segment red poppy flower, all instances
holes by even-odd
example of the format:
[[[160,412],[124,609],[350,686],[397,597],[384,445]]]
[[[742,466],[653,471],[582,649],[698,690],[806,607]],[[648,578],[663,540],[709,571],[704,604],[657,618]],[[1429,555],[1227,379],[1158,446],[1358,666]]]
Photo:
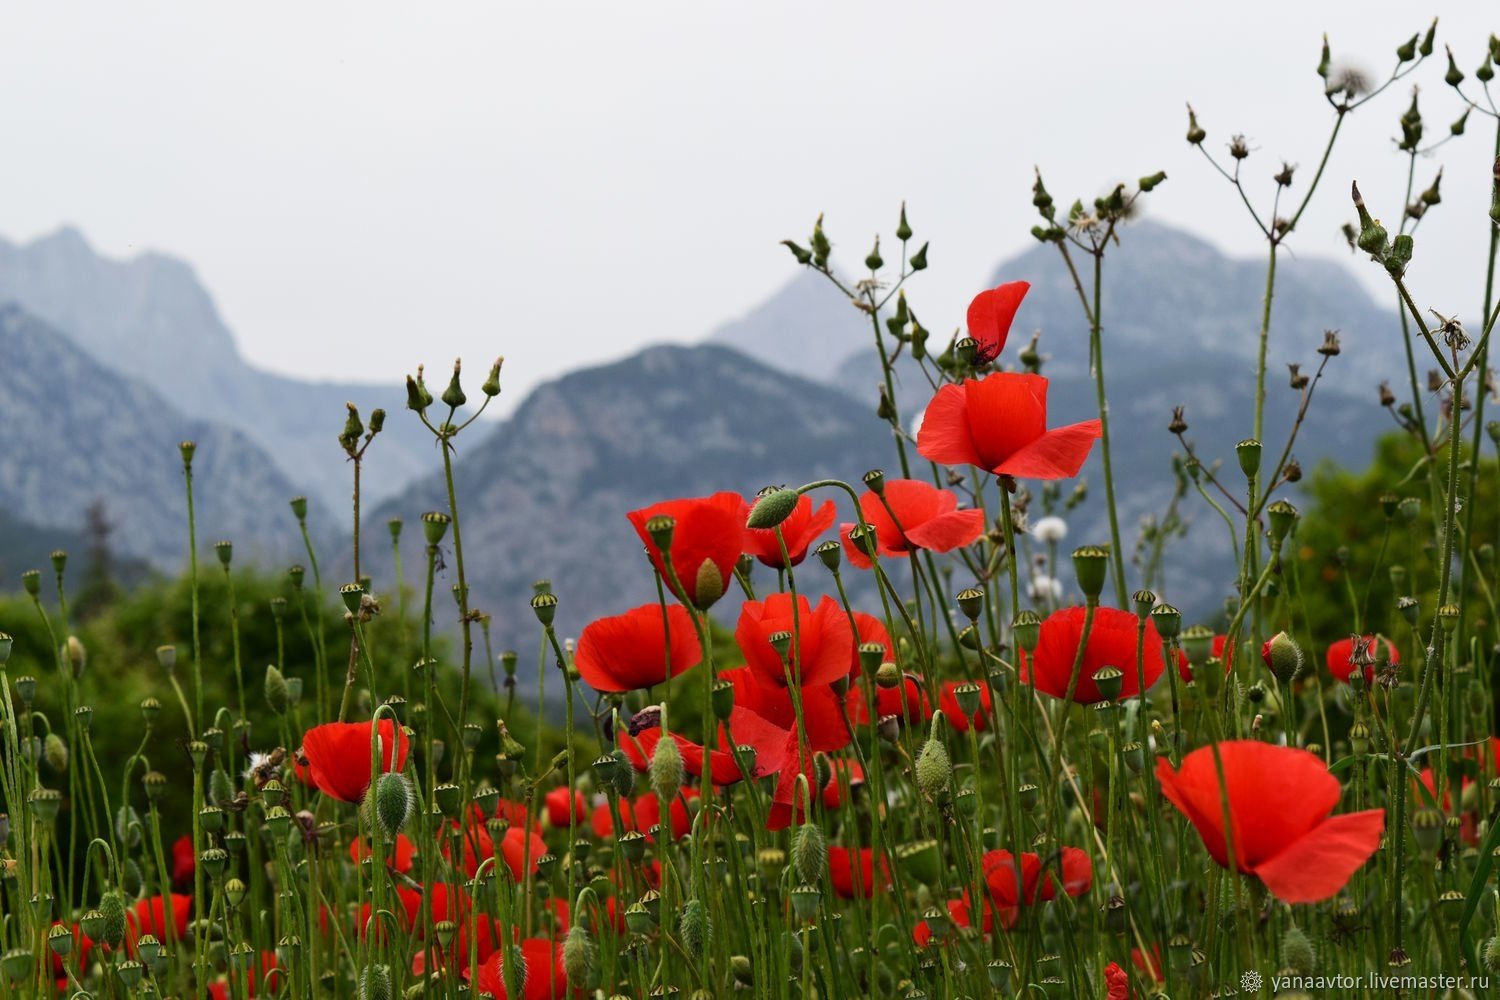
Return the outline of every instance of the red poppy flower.
[[[987,721],[991,706],[991,695],[988,683],[978,682],[950,681],[943,683],[940,690],[939,707],[949,725],[958,732],[967,732],[972,722],[976,731],[984,731],[987,727]],[[962,711],[956,691],[963,684],[974,684],[978,689],[981,706],[971,717]]]
[[[700,797],[699,789],[691,787],[683,787],[678,795],[671,803],[670,814],[671,840],[677,840],[687,835],[691,827],[692,819],[686,801]],[[659,798],[653,793],[647,792],[638,797],[633,803],[633,815],[636,828],[651,839],[650,830],[660,824],[661,819]]]
[[[194,849],[193,837],[188,833],[174,841],[172,849],[172,886],[175,891],[188,893],[192,893],[196,864],[196,853]]]
[[[1355,668],[1353,660],[1356,650],[1353,636],[1331,644],[1326,655],[1326,662],[1330,673],[1338,680],[1347,683]],[[1367,633],[1360,641],[1364,650],[1372,660],[1381,660],[1380,647],[1376,643],[1377,637],[1383,645],[1387,658],[1392,665],[1399,664],[1400,660],[1397,648],[1390,640]],[[1364,666],[1364,678],[1367,685],[1373,682],[1374,666],[1373,662]]]
[[[347,802],[361,802],[371,782],[371,744],[373,724],[369,722],[355,723],[334,722],[314,727],[305,734],[298,756],[305,759],[312,784],[326,795]],[[410,741],[403,730],[389,718],[382,718],[379,726],[380,750],[383,772],[401,771],[405,764]]]
[[[1140,695],[1136,655],[1138,619],[1133,613],[1099,606],[1094,614],[1074,694],[1074,702],[1092,704],[1104,700],[1092,678],[1093,673],[1107,665],[1123,670],[1121,699]],[[1081,637],[1087,609],[1075,607],[1053,612],[1041,625],[1039,642],[1033,654],[1020,653],[1022,682],[1034,679],[1037,689],[1058,698],[1066,697]],[[1148,620],[1145,625],[1144,654],[1145,687],[1150,688],[1161,675],[1164,665],[1160,642],[1153,623]]]
[[[1003,926],[1007,928],[1014,926],[1022,906],[1055,898],[1060,876],[1062,889],[1066,895],[1076,897],[1088,892],[1092,882],[1092,863],[1087,853],[1074,847],[1061,847],[1055,869],[1050,865],[1044,873],[1042,859],[1036,854],[1024,851],[1018,862],[1008,850],[987,851],[982,860],[982,869],[987,889]]]
[[[1096,419],[1048,430],[1046,426],[1047,379],[1037,374],[993,373],[984,378],[941,387],[927,406],[917,438],[917,449],[924,458],[945,465],[972,465],[995,474],[1017,478],[1056,479],[1075,476],[1088,456],[1094,440],[1102,436],[1101,423]]]
[[[653,564],[665,583],[682,601],[704,611],[723,596],[733,579],[733,569],[744,547],[745,523],[750,508],[738,493],[720,492],[708,497],[664,501],[626,514],[647,550]],[[646,527],[648,521],[658,515],[675,519],[669,551],[673,573],[669,573],[660,552]]]
[[[555,829],[564,829],[570,827],[570,798],[572,803],[572,815],[581,824],[587,820],[587,806],[581,792],[569,789],[560,786],[550,790],[544,797],[544,805],[549,823]]]
[[[157,894],[141,899],[126,914],[127,920],[126,945],[133,957],[138,937],[150,934],[163,943],[184,940],[193,903],[193,896],[185,894],[170,893],[171,920],[169,924],[165,916],[166,910],[162,896]]]
[[[562,958],[562,944],[543,938],[529,938],[520,942],[519,946],[525,967],[522,979],[524,985],[520,997],[512,997],[506,992],[503,968],[507,949],[498,949],[477,969],[478,991],[491,993],[498,1000],[560,1000],[569,994]]]
[[[782,733],[796,728],[795,706],[789,688],[766,682],[749,666],[722,671],[719,679],[729,681],[735,689],[735,709],[743,708],[750,716],[763,720]],[[847,746],[852,737],[840,706],[840,697],[829,683],[798,688],[798,694],[802,703],[805,728],[804,736],[813,751],[837,751]],[[744,722],[732,714],[730,737],[735,745],[753,743],[764,754],[763,742],[769,731],[762,731],[753,739],[747,738]]]
[[[955,927],[968,928],[972,926],[971,911],[971,903],[966,889],[962,899],[950,899],[946,904],[950,920]],[[920,920],[913,929],[913,939],[918,947],[925,948],[930,943],[932,936],[931,928],[926,920]],[[993,930],[994,910],[990,902],[986,899],[983,904],[982,932],[987,935]]]
[[[509,826],[531,827],[534,832],[541,834],[541,826],[539,821],[535,822],[529,822],[529,806],[525,803],[502,798],[497,803],[495,814],[498,818],[504,819]],[[478,814],[476,809],[476,818],[481,822],[488,818]]]
[[[791,514],[774,529],[745,529],[744,551],[769,567],[780,569],[786,568],[781,549],[783,542],[792,566],[799,565],[805,558],[812,543],[835,522],[836,506],[832,500],[825,501],[814,511],[812,499],[804,494],[799,497]],[[781,542],[776,537],[777,527],[781,533]]]
[[[590,820],[590,827],[596,839],[610,839],[636,830],[632,806],[629,799],[621,798],[618,804],[622,829],[617,832],[613,811],[609,803],[601,803],[594,807]]]
[[[411,870],[415,854],[415,844],[403,834],[398,833],[395,844],[385,846],[382,852],[386,864],[400,873],[407,873]],[[349,853],[351,860],[357,865],[366,858],[375,856],[373,851],[362,839],[351,840]]]
[[[545,842],[535,832],[529,833],[522,827],[510,827],[504,832],[499,843],[498,855],[507,865],[518,882],[522,880],[528,869],[533,873],[537,870],[539,858],[548,852]],[[464,848],[463,869],[469,877],[476,877],[479,867],[486,859],[497,856],[496,845],[483,822],[469,822],[463,827],[462,838]],[[450,857],[449,840],[444,838],[442,852],[445,859]],[[459,827],[458,820],[449,822],[454,829]]]
[[[959,510],[957,495],[918,480],[897,479],[885,481],[882,497],[868,490],[859,497],[860,512],[865,521],[874,529],[878,556],[900,556],[916,548],[944,552],[972,543],[985,531],[984,513],[978,508]],[[859,568],[870,568],[871,560],[849,538],[855,524],[841,524],[841,534],[849,561]]]
[[[701,661],[702,651],[691,617],[681,605],[671,604],[664,610],[658,603],[638,606],[620,615],[597,619],[585,627],[579,636],[575,654],[575,664],[582,679],[598,692],[626,692],[654,686],[691,668]]]
[[[403,907],[404,926],[423,934],[425,927],[424,906],[435,924],[444,920],[461,923],[468,911],[468,897],[463,889],[444,882],[437,882],[414,890],[397,885],[396,890]]]
[[[805,812],[805,802],[796,794],[798,774],[805,775],[811,794],[822,794],[826,785],[820,788],[817,781],[816,754],[822,750],[842,749],[851,737],[843,722],[840,698],[827,685],[801,689],[804,730],[800,735],[795,716],[782,725],[738,704],[730,720],[730,736],[737,745],[748,745],[756,750],[756,771],[777,774],[777,782],[768,816],[767,828],[774,831],[801,820]],[[748,690],[755,690],[752,681]]]
[[[883,891],[889,882],[889,875],[883,860],[878,883],[875,875],[874,852],[872,848],[850,848],[839,846],[829,846],[828,859],[830,880],[836,894],[842,899],[871,898],[878,888]]]
[[[875,702],[873,718],[862,686],[852,686],[845,696],[851,721],[858,725],[868,725],[876,723],[883,718],[894,716],[910,725],[917,725],[930,720],[932,712],[922,679],[918,674],[904,673],[901,684],[888,688],[875,686]]]
[[[1217,744],[1227,787],[1236,869],[1258,876],[1272,894],[1287,903],[1316,902],[1334,896],[1378,847],[1385,821],[1383,808],[1331,817],[1340,797],[1340,785],[1319,757],[1307,751],[1250,740]],[[1184,756],[1180,770],[1174,770],[1167,757],[1159,758],[1156,772],[1163,794],[1193,823],[1211,856],[1222,866],[1228,867],[1222,794],[1213,747],[1203,747]]]
[[[822,789],[821,796],[824,808],[830,811],[840,809],[844,805],[843,782],[847,782],[851,795],[866,782],[864,768],[856,761],[840,757],[832,759],[828,781]]]
[[[1016,280],[979,293],[971,302],[967,311],[968,334],[977,344],[977,362],[985,365],[998,357],[1003,349],[1016,313],[1030,287],[1028,282]]]
[[[827,684],[848,675],[855,656],[854,636],[848,617],[838,603],[825,594],[814,609],[805,596],[783,593],[772,593],[763,601],[746,601],[742,607],[735,633],[736,641],[749,666],[762,682],[786,687],[788,675],[798,686]],[[770,641],[770,636],[785,631],[793,636],[785,663]]]
[[[1229,674],[1232,668],[1233,654],[1233,647],[1229,648],[1226,655],[1225,647],[1227,640],[1227,636],[1222,634],[1216,634],[1211,641],[1210,656],[1221,658],[1225,675]],[[1179,676],[1185,683],[1194,680],[1190,663],[1183,650],[1179,649],[1175,651]]]
[[[1130,986],[1128,973],[1116,963],[1110,962],[1104,970],[1104,977],[1107,987],[1107,1000],[1130,1000]]]

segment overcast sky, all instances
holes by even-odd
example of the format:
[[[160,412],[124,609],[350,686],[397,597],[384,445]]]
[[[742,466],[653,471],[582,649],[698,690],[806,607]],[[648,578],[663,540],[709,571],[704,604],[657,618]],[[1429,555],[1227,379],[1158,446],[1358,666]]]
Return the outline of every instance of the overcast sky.
[[[510,403],[536,380],[652,342],[693,340],[764,299],[795,272],[780,238],[804,238],[820,210],[845,262],[859,262],[877,231],[890,234],[902,198],[933,266],[909,291],[929,327],[951,329],[999,260],[1030,245],[1032,165],[1039,164],[1060,203],[1163,168],[1171,179],[1149,198],[1148,212],[1242,254],[1259,253],[1259,235],[1229,188],[1185,142],[1185,101],[1192,101],[1217,153],[1237,131],[1256,149],[1244,171],[1263,202],[1283,158],[1299,165],[1294,193],[1309,181],[1331,121],[1314,69],[1325,30],[1336,57],[1383,79],[1399,42],[1441,14],[1438,56],[1420,70],[1428,137],[1442,137],[1462,106],[1443,81],[1442,42],[1451,42],[1471,86],[1489,31],[1500,28],[1483,3],[1266,2],[1229,4],[760,3],[304,4],[83,3],[8,5],[0,15],[0,235],[24,241],[71,222],[111,256],[156,249],[190,260],[254,363],[296,376],[396,380],[424,359],[439,369],[460,353],[476,368],[505,353]],[[1484,258],[1492,125],[1474,115],[1467,135],[1418,166],[1419,186],[1444,162],[1444,204],[1419,229],[1412,280],[1420,299],[1475,323]],[[1403,82],[1352,117],[1293,247],[1301,253],[1339,254],[1376,287],[1375,265],[1351,258],[1337,233],[1352,175],[1387,224],[1398,217],[1405,168],[1391,141],[1410,94]]]

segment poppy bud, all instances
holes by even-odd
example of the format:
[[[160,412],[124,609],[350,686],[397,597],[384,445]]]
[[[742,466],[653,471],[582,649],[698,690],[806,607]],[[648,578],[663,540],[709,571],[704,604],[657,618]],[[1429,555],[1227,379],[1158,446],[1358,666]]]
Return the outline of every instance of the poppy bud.
[[[409,780],[404,773],[397,771],[382,773],[377,783],[375,799],[378,824],[387,843],[393,843],[397,835],[406,824],[415,806],[415,796]]]
[[[933,731],[919,752],[914,765],[917,787],[928,800],[940,801],[946,798],[953,769],[951,759],[946,747],[937,736],[938,720],[941,716],[940,711],[934,715]]]
[[[43,752],[43,758],[54,772],[62,772],[66,770],[69,762],[69,752],[67,744],[58,733],[48,733],[44,741]]]
[[[914,272],[925,270],[928,265],[927,256],[929,243],[924,242],[921,248],[908,259],[909,267]]]
[[[746,522],[746,527],[752,529],[771,529],[781,524],[793,513],[801,496],[796,490],[784,488],[770,489],[759,494]]]
[[[1399,62],[1404,63],[1415,58],[1420,34],[1414,34],[1409,40],[1398,47],[1396,52]]]
[[[531,606],[539,622],[546,628],[550,628],[553,622],[558,601],[557,597],[550,593],[542,593],[534,596],[531,600]]]
[[[1263,660],[1279,681],[1283,683],[1290,683],[1303,668],[1303,656],[1300,647],[1284,630],[1265,642],[1262,651]]]
[[[384,965],[374,965],[366,968],[361,976],[359,995],[359,1000],[392,1000],[392,981],[389,967]]]
[[[1104,586],[1108,568],[1109,554],[1107,549],[1101,546],[1082,546],[1074,551],[1072,556],[1076,579],[1081,590],[1089,603],[1096,603]]]
[[[670,803],[677,795],[681,788],[684,778],[684,766],[680,750],[675,740],[665,735],[658,741],[649,766],[649,776],[652,789],[665,803]],[[663,733],[667,732],[664,718]]]
[[[567,981],[575,986],[587,987],[594,982],[597,977],[596,950],[590,935],[583,922],[579,920],[573,923],[568,932],[562,948],[562,961]],[[582,912],[580,907],[574,912]]]
[[[100,917],[98,926],[92,931],[86,931],[90,938],[116,948],[120,946],[123,941],[126,929],[126,919],[124,894],[117,888],[102,893],[98,912]]]
[[[877,271],[883,266],[883,259],[880,254],[879,249],[879,238],[877,234],[874,245],[871,251],[866,257],[864,262],[867,268],[872,272]]]
[[[815,823],[807,822],[799,826],[794,839],[792,855],[794,868],[798,877],[803,883],[820,884],[824,873],[827,869],[827,845],[820,827]]]
[[[1027,653],[1033,653],[1040,639],[1041,620],[1036,612],[1029,609],[1023,609],[1015,618],[1012,624],[1012,635],[1018,646]]]

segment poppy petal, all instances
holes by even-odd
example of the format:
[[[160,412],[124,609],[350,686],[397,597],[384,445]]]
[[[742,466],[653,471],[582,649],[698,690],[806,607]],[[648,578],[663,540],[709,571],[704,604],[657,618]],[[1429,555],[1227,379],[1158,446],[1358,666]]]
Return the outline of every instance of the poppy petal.
[[[1384,809],[1376,809],[1329,818],[1268,861],[1252,869],[1273,895],[1287,903],[1306,903],[1322,901],[1336,894],[1377,849],[1385,824]]]
[[[975,508],[955,511],[935,517],[916,527],[910,529],[905,533],[911,541],[922,548],[937,552],[946,552],[974,542],[985,530],[984,512]]]
[[[1050,430],[1012,454],[994,471],[1017,478],[1052,479],[1075,477],[1089,455],[1094,441],[1103,435],[1100,420],[1094,419]]]
[[[1031,285],[1025,280],[1005,283],[976,295],[967,309],[967,324],[969,336],[979,343],[986,356],[993,358],[1003,349],[1016,313]]]
[[[972,465],[984,467],[970,430],[965,386],[948,384],[939,389],[927,406],[917,436],[917,449],[920,454],[931,461],[947,465]]]

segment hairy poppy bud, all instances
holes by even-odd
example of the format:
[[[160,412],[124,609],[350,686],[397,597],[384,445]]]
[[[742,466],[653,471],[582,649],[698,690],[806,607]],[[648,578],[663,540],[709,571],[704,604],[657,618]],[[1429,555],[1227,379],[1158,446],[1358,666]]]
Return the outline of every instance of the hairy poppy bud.
[[[827,867],[827,846],[821,829],[817,824],[809,822],[799,826],[794,839],[792,855],[794,867],[798,877],[803,883],[820,884]]]
[[[281,671],[274,665],[267,665],[264,681],[264,691],[267,704],[277,715],[284,714],[288,706],[289,696],[286,680]]]
[[[123,941],[126,929],[126,919],[124,894],[118,888],[104,892],[100,900],[99,912],[101,920],[96,932],[89,935],[93,939],[118,948]]]
[[[376,816],[381,832],[388,843],[394,842],[396,836],[406,824],[414,807],[414,795],[409,780],[404,773],[397,771],[382,773],[377,783],[375,796]]]
[[[771,529],[783,523],[794,511],[801,495],[796,490],[784,488],[770,489],[761,493],[752,508],[745,526],[752,529]]]
[[[951,758],[946,747],[937,734],[941,712],[935,714],[931,733],[919,752],[914,765],[917,787],[927,799],[937,801],[946,799],[953,770]]]
[[[374,965],[366,968],[360,978],[359,1000],[392,1000],[392,984],[390,968],[384,965]]]
[[[43,750],[43,758],[54,772],[62,772],[67,769],[69,760],[69,752],[68,745],[58,733],[48,733],[44,741]]]
[[[675,739],[665,736],[657,744],[649,766],[649,774],[652,790],[667,804],[677,797],[684,779],[684,764],[679,747]],[[663,733],[668,732],[663,718]]]
[[[567,981],[575,987],[582,986],[587,988],[596,981],[597,975],[596,949],[588,931],[581,920],[575,920],[569,930],[564,942],[562,952],[563,966]]]
[[[1263,661],[1282,684],[1290,683],[1298,674],[1303,667],[1303,655],[1300,647],[1288,633],[1281,631],[1264,643],[1262,651]]]

